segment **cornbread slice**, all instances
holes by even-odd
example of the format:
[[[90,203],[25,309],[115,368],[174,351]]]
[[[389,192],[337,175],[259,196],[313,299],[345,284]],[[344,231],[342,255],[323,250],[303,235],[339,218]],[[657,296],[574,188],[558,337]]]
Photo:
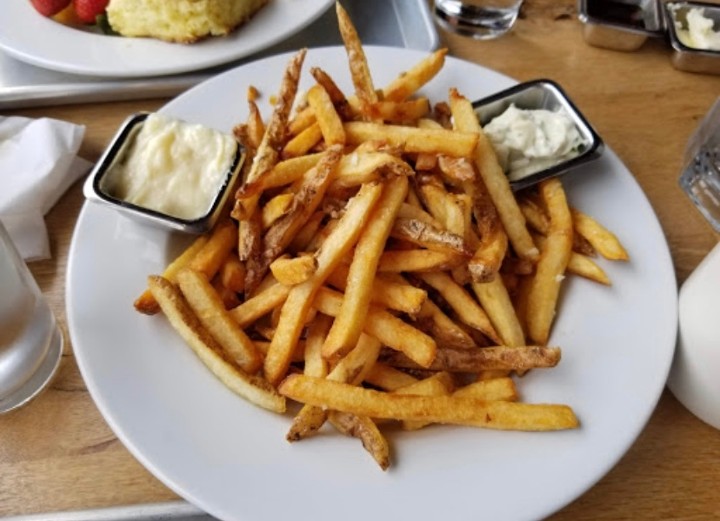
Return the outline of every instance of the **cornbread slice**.
[[[108,20],[113,30],[124,36],[141,37],[151,37],[171,42],[192,43],[206,37],[226,35],[247,21],[269,1],[266,0],[110,0],[107,9]]]

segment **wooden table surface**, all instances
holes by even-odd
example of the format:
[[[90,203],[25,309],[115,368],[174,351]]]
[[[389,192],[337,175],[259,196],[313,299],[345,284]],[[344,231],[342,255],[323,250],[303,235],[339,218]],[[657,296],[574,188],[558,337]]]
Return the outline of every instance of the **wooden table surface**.
[[[636,177],[656,211],[668,240],[680,284],[718,240],[716,235],[680,190],[677,183],[684,147],[691,132],[720,93],[720,77],[679,72],[671,66],[669,49],[663,41],[649,40],[638,52],[624,53],[591,47],[585,43],[573,0],[528,0],[513,33],[494,41],[480,42],[440,32],[451,54],[492,68],[523,81],[546,76],[559,82]],[[83,382],[68,341],[59,372],[50,388],[28,406],[0,417],[0,516],[145,503],[179,499],[136,461],[113,434],[97,410]],[[551,518],[555,521],[605,520],[700,520],[720,518],[720,433],[695,418],[666,390],[645,429],[621,461],[588,492]],[[53,259],[30,265],[64,326],[65,322],[65,274],[73,228],[83,201],[80,182],[69,190],[47,216]],[[139,101],[33,108],[5,113],[34,117],[49,116],[88,126],[80,155],[95,161],[123,119],[133,111],[158,109],[166,100]]]

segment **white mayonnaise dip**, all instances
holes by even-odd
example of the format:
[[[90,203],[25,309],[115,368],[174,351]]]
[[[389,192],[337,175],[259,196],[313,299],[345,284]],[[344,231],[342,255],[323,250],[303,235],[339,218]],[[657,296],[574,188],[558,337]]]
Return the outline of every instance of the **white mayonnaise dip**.
[[[683,28],[681,22],[675,20],[675,25],[678,38],[684,45],[695,49],[708,50],[720,50],[720,32],[713,30],[714,22],[712,19],[704,16],[704,9],[693,7],[688,10],[686,16],[687,24],[687,28]]]
[[[562,109],[558,111],[551,111],[543,109],[519,109],[513,103],[500,115],[492,120],[482,128],[491,141],[501,165],[511,181],[515,181],[578,155],[587,143],[568,114]]]
[[[191,124],[154,113],[148,116],[127,150],[107,177],[106,191],[115,197],[136,205],[183,219],[191,220],[199,218],[206,214],[215,198],[235,157],[237,146],[234,137],[197,124]]]

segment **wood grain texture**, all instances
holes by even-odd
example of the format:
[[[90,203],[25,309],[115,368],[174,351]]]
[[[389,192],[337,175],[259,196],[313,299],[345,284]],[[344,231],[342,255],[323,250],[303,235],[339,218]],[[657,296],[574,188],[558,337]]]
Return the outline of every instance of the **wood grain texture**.
[[[484,65],[520,80],[548,77],[560,83],[631,171],[648,196],[667,235],[680,283],[717,241],[716,235],[679,189],[677,182],[685,143],[698,122],[720,93],[720,77],[686,73],[672,69],[669,49],[663,41],[649,41],[637,52],[625,53],[593,48],[584,43],[574,0],[527,0],[514,32],[494,41],[480,42],[440,32],[451,55]],[[177,497],[143,468],[114,436],[89,397],[68,342],[60,371],[50,388],[25,408],[0,417],[0,516],[169,500]],[[619,520],[671,520],[700,521],[720,518],[720,463],[720,432],[702,423],[685,410],[669,392],[664,392],[650,422],[624,457],[587,493],[550,518],[554,521]],[[83,201],[80,182],[69,190],[47,217],[53,259],[31,265],[61,322],[65,324],[65,276],[72,231]],[[152,100],[26,109],[11,113],[33,117],[49,116],[84,124],[88,127],[80,155],[95,161],[127,114],[140,110],[155,110],[165,101]]]

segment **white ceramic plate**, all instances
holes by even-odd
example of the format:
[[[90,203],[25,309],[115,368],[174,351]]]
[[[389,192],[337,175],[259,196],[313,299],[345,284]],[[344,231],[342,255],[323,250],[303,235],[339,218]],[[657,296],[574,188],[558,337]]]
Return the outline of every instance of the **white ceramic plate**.
[[[331,4],[333,0],[272,0],[255,15],[253,19],[226,37],[210,38],[192,45],[173,44],[147,38],[128,38],[103,35],[62,25],[37,13],[28,0],[1,0],[0,8],[0,48],[15,58],[45,68],[64,72],[107,77],[137,77],[167,75],[202,69],[231,62],[264,49],[296,33],[320,16]]]
[[[266,521],[296,516],[320,520],[415,519],[540,519],[568,504],[594,484],[620,459],[644,427],[663,389],[673,352],[676,329],[676,285],[668,247],[653,210],[635,180],[610,149],[597,163],[564,177],[570,201],[617,232],[633,259],[628,263],[600,262],[614,282],[610,288],[571,277],[563,294],[551,342],[564,348],[562,362],[554,369],[533,371],[518,382],[524,401],[568,403],[573,407],[583,425],[575,431],[548,433],[502,432],[438,425],[415,432],[392,432],[393,465],[383,474],[355,440],[328,433],[294,444],[284,441],[290,419],[260,410],[232,394],[210,374],[161,317],[140,316],[132,308],[133,299],[144,289],[146,275],[159,272],[189,239],[138,225],[104,208],[86,204],[79,219],[72,244],[67,284],[68,319],[75,352],[86,383],[101,412],[124,444],[150,471],[181,496],[222,520]],[[253,83],[263,93],[262,106],[277,88],[288,54],[245,65],[208,81],[169,103],[162,111],[226,131],[245,116],[245,101],[237,94]],[[487,69],[450,58],[441,74],[423,90],[434,100],[445,99],[448,87],[456,86],[472,100],[510,86],[513,81]],[[383,85],[424,54],[395,48],[366,47],[368,58],[377,85]],[[321,65],[351,91],[343,48],[311,49],[304,67]]]

